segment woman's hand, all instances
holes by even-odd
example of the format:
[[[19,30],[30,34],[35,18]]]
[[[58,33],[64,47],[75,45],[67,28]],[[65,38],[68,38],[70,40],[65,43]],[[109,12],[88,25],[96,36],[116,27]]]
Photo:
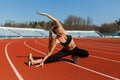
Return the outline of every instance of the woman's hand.
[[[43,61],[38,65],[35,67],[43,67],[44,66],[44,62]]]
[[[48,15],[46,14],[48,13],[39,12],[36,13],[44,16]]]

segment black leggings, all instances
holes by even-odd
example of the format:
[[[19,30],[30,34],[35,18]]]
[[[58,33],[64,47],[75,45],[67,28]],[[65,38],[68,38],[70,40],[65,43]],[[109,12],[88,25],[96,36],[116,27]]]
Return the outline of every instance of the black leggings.
[[[68,50],[64,48],[55,54],[54,54],[49,57],[48,58],[45,62],[46,63],[54,62],[59,60],[63,58],[61,57],[69,56],[67,55],[71,55],[75,56],[73,55],[78,56],[82,58],[85,58],[89,56],[89,55],[88,51],[81,49],[77,47],[76,47],[72,50]]]

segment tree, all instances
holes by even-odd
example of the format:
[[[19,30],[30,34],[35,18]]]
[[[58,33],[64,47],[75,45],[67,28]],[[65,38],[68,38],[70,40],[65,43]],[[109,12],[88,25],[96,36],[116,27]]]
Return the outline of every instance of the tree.
[[[92,25],[92,19],[89,17],[87,17],[86,23],[87,27],[91,25]]]
[[[80,29],[84,24],[85,26],[84,22],[84,19],[80,18],[82,17],[73,16],[75,15],[71,15],[67,17],[64,21],[64,25],[66,29]]]
[[[120,18],[114,22],[116,22],[117,25],[118,23],[119,28],[118,26],[118,31],[120,31]]]
[[[15,22],[11,20],[9,20],[5,22],[4,26],[10,27],[14,27]]]
[[[120,27],[120,17],[119,19],[115,21]]]

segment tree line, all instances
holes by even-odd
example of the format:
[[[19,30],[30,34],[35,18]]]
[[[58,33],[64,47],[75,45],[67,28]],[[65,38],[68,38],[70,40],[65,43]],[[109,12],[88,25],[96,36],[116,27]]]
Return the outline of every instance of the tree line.
[[[87,17],[87,19],[77,16],[73,15],[69,15],[63,22],[60,21],[62,25],[63,25],[66,30],[93,30],[98,31],[105,34],[108,33],[113,33],[119,31],[120,31],[120,17],[119,19],[114,21],[113,23],[108,23],[110,24],[106,23],[101,24],[103,25],[97,26],[99,25],[94,25],[92,19],[89,17]],[[26,23],[15,23],[14,21],[10,21],[4,22],[6,23],[1,26],[5,26],[13,27],[26,28],[35,28],[48,30],[50,26],[54,26],[55,25],[53,21],[49,20],[50,21],[45,22],[47,21],[33,21]]]

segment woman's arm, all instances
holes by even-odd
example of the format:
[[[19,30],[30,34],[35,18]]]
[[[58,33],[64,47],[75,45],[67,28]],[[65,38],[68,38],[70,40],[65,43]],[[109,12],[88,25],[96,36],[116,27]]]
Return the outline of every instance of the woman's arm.
[[[57,27],[62,28],[63,28],[63,27],[59,21],[57,19],[50,15],[46,13],[38,12],[36,13],[44,16],[47,16],[49,18],[53,21],[54,21],[57,26]]]
[[[59,42],[57,39],[54,41],[53,42],[51,45],[51,47],[48,53],[44,58],[41,63],[37,66],[35,67],[41,67],[39,66],[43,67],[44,63],[44,62],[52,53],[56,46]]]
[[[55,41],[53,41],[52,30],[50,28],[49,33],[49,42],[48,47],[50,52],[53,42]]]

